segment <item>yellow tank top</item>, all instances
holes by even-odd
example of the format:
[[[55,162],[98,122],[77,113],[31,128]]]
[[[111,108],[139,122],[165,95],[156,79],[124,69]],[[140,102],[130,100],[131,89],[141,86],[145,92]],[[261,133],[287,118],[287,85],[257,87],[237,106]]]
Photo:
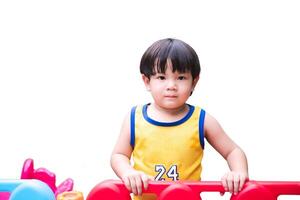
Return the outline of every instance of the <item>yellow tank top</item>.
[[[134,169],[141,171],[153,177],[158,181],[175,181],[180,180],[199,181],[201,178],[201,174],[202,168],[201,163],[203,155],[204,143],[204,125],[205,111],[201,108],[189,105],[189,110],[185,117],[184,117],[178,121],[168,123],[164,122],[160,122],[152,119],[147,115],[147,109],[148,105],[134,107],[131,111],[131,117],[130,121],[131,125],[131,138],[130,143],[133,148],[133,152],[132,156],[134,165],[133,164]],[[156,198],[136,197],[134,199],[154,199]]]

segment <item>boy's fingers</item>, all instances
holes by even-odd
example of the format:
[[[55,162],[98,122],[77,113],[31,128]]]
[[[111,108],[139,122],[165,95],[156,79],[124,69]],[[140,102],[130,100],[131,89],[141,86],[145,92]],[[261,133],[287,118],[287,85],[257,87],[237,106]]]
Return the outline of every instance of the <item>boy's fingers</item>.
[[[233,184],[233,190],[234,194],[237,194],[239,190],[240,182],[240,176],[239,175],[235,175],[234,177]]]
[[[136,177],[135,178],[136,187],[137,191],[137,194],[140,195],[142,194],[142,182],[140,177],[138,176]]]
[[[221,180],[223,186],[225,191],[228,191],[227,181],[226,180],[227,176],[225,175],[224,175]],[[224,193],[223,192],[223,194],[224,194]]]
[[[144,174],[141,176],[143,184],[145,190],[147,190],[148,186],[149,177],[146,175]]]
[[[231,192],[232,194],[233,190],[233,179],[232,174],[229,174],[227,177],[227,181],[226,179],[227,183],[227,184],[229,192]]]
[[[129,179],[126,177],[122,179],[124,180],[123,181],[124,183],[126,188],[130,191],[131,191],[131,188]]]
[[[246,177],[242,177],[240,180],[239,189],[239,191],[241,191],[243,187],[244,183],[245,185]]]
[[[129,179],[132,192],[135,194],[137,194],[137,190],[135,180],[136,179],[133,178]]]
[[[243,186],[244,186],[245,182],[249,180],[247,175],[246,175],[242,173],[231,172],[224,175],[221,180],[224,188],[225,192],[229,191],[231,193],[235,194],[235,195],[242,190]]]

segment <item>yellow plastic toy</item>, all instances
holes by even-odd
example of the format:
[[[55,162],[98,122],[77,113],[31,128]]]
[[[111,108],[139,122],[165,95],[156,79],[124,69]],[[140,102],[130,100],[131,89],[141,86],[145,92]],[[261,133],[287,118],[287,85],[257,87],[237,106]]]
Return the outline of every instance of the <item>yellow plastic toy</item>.
[[[69,192],[64,192],[60,194],[57,196],[57,200],[84,200],[84,198],[82,192],[76,191],[67,191]]]

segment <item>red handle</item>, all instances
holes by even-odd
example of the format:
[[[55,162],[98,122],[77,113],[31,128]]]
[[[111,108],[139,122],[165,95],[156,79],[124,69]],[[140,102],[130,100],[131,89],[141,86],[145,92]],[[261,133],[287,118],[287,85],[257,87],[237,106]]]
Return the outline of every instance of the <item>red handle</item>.
[[[258,182],[253,181],[254,184],[260,185],[266,188],[267,189],[276,196],[283,195],[300,195],[300,182],[286,181],[256,181]]]
[[[165,182],[155,181],[151,181],[150,180],[148,189],[143,191],[143,192],[148,193],[153,193],[158,194],[162,192],[163,190],[172,185],[179,185],[185,187],[183,186],[187,186],[190,188],[195,192],[200,193],[205,191],[206,192],[219,192],[223,193],[225,192],[224,188],[221,183],[221,182],[216,181],[212,181],[192,182],[187,181],[177,182]]]
[[[150,181],[148,189],[143,191],[145,193],[153,193],[157,195],[159,200],[178,200],[182,199],[191,200],[201,200],[199,193],[203,192],[225,192],[221,182],[212,181],[190,182],[160,182]],[[239,194],[231,196],[231,200],[276,200],[279,195],[300,195],[300,182],[280,182],[276,181],[272,182],[260,181],[248,181],[244,186],[243,190]],[[107,180],[95,186],[88,195],[87,200],[98,200],[102,199],[119,200],[129,200],[130,196],[129,192],[121,181],[111,180]]]

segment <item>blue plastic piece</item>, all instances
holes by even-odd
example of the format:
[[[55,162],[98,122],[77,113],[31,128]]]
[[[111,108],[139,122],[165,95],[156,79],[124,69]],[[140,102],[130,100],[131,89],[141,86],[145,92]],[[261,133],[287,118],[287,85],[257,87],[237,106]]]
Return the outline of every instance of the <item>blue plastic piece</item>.
[[[52,190],[44,183],[38,180],[0,180],[0,193],[3,192],[9,192],[10,194],[9,200],[54,200],[56,199],[54,194]]]

